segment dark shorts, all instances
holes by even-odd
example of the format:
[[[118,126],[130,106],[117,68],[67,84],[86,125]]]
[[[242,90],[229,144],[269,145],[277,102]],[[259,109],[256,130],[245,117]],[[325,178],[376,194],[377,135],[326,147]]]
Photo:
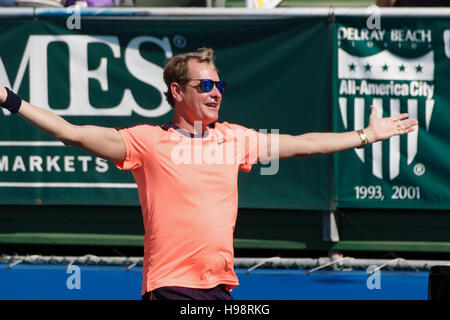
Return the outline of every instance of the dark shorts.
[[[233,298],[229,292],[224,285],[219,285],[215,287],[210,289],[201,289],[181,287],[174,286],[162,287],[150,292],[145,293],[142,297],[142,300],[233,300]]]

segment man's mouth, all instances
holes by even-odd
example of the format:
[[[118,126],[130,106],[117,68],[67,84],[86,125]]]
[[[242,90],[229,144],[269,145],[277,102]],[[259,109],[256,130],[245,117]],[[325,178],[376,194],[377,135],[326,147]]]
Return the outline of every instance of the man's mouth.
[[[219,106],[218,105],[217,103],[206,103],[208,104],[204,104],[209,108],[211,108],[215,109]]]

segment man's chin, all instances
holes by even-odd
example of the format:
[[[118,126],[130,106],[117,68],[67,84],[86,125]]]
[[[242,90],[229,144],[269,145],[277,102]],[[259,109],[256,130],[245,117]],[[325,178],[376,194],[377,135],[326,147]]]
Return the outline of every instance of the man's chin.
[[[205,117],[204,121],[203,122],[204,125],[208,125],[218,120],[218,114],[215,114],[217,115]]]

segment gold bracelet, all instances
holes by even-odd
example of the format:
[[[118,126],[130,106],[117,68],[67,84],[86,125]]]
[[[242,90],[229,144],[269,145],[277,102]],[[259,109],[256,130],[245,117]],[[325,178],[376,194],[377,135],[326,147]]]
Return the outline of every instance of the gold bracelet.
[[[360,129],[356,131],[358,134],[361,140],[361,142],[360,146],[356,147],[359,149],[363,148],[369,144],[369,141],[366,135],[363,130],[364,129]]]

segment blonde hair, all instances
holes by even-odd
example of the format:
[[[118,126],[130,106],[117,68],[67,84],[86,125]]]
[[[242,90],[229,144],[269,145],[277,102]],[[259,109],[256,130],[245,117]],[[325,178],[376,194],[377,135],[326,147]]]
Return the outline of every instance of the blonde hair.
[[[209,48],[200,48],[194,52],[190,52],[178,55],[175,56],[168,61],[164,69],[163,78],[167,86],[168,90],[164,93],[166,97],[169,104],[173,107],[174,105],[174,99],[171,91],[170,86],[172,82],[179,82],[181,83],[189,79],[188,61],[193,59],[199,62],[203,62],[208,63],[217,69],[214,63],[215,58],[213,49]]]

